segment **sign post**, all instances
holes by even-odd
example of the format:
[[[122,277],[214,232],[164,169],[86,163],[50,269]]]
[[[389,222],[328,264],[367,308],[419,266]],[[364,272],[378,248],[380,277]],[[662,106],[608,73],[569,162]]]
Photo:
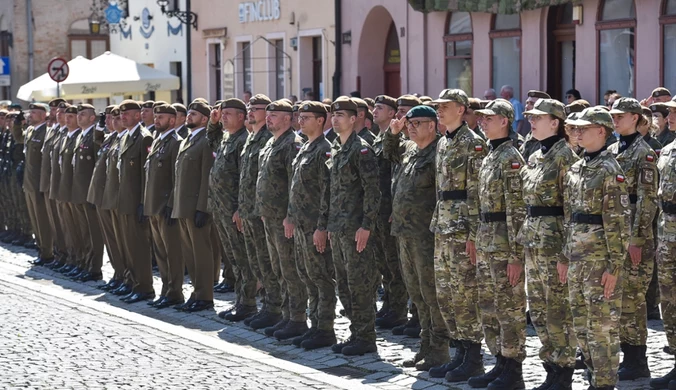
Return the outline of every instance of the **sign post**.
[[[55,57],[49,62],[48,67],[48,73],[51,79],[57,83],[57,98],[60,97],[60,83],[66,80],[69,74],[69,67],[67,63],[64,58]]]

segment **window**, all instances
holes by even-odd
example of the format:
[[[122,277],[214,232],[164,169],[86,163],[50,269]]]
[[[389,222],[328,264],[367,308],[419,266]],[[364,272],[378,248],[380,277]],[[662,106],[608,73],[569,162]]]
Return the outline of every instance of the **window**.
[[[491,39],[492,53],[491,63],[492,71],[492,87],[498,90],[505,85],[513,86],[514,91],[514,97],[520,100],[521,58],[521,39],[520,14],[507,15],[503,14],[494,15],[492,29],[489,35]]]
[[[171,96],[172,102],[178,102],[183,103],[183,78],[182,80],[183,73],[182,66],[182,62],[178,61],[179,62],[170,62],[170,73],[178,77],[179,79],[179,89],[177,90],[171,91]]]
[[[662,44],[663,48],[662,69],[662,80],[661,84],[674,93],[676,90],[676,70],[673,65],[676,60],[676,0],[664,0],[662,12],[660,19],[660,23],[662,26]]]
[[[69,29],[68,35],[69,37],[69,54],[71,59],[80,56],[90,59],[97,57],[109,49],[109,34],[91,34],[89,31],[89,24],[88,19],[81,19],[72,23]]]
[[[243,95],[243,91],[252,91],[252,69],[251,46],[251,42],[243,42],[239,44],[240,70],[241,77],[240,82],[241,87],[240,90],[240,95]]]
[[[210,47],[211,51],[210,70],[212,81],[212,86],[213,90],[211,96],[213,101],[220,100],[222,97],[222,85],[221,81],[222,68],[221,59],[222,55],[220,42],[215,44],[211,44]]]
[[[444,38],[445,46],[446,76],[446,88],[459,88],[466,92],[469,96],[473,96],[472,81],[472,29],[470,12],[455,12],[448,15],[447,20],[446,34]]]
[[[276,99],[282,99],[285,95],[284,87],[285,81],[284,56],[284,41],[280,39],[274,41],[275,61],[275,93]]]
[[[634,0],[605,0],[600,3],[599,21],[595,24],[598,31],[599,57],[598,65],[599,83],[598,88],[599,92],[598,96],[602,96],[606,90],[613,89],[623,96],[635,96],[635,90],[635,31],[636,25]]]

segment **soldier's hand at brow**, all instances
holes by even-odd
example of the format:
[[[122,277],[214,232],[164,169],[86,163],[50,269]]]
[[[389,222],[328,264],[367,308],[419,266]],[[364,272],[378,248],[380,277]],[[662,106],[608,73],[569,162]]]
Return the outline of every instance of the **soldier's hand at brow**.
[[[467,241],[466,244],[466,252],[468,255],[470,259],[471,264],[475,266],[476,264],[476,250],[475,243],[472,241]]]
[[[370,235],[370,231],[362,228],[359,228],[356,233],[355,236],[355,240],[357,244],[356,247],[357,251],[360,253],[364,250],[367,244]]]
[[[641,255],[641,248],[637,246],[633,245],[629,245],[628,249],[632,264],[634,268],[637,268],[641,261],[642,256]]]
[[[243,230],[242,221],[239,215],[238,211],[236,211],[233,215],[232,220],[236,225],[238,231],[243,233]]]
[[[314,234],[313,235],[313,242],[316,247],[317,251],[320,253],[324,253],[326,249],[326,243],[328,234],[327,231],[325,231],[315,230]]]
[[[295,228],[294,224],[290,223],[286,217],[283,221],[284,230],[285,236],[288,240],[289,239],[293,238],[294,232],[294,228]]]
[[[603,287],[604,285],[604,296],[606,299],[610,299],[614,291],[616,285],[617,279],[617,277],[612,274],[611,274],[606,271],[603,275],[602,278],[601,283]]]
[[[389,126],[392,133],[392,134],[396,135],[400,133],[406,125],[406,118],[403,118],[399,120],[395,118],[396,119],[392,119]]]
[[[566,284],[567,282],[567,278],[568,266],[569,265],[558,262],[557,265],[557,269],[559,277],[559,280],[561,284]]]
[[[523,271],[523,267],[521,263],[514,263],[512,264],[508,264],[507,267],[507,274],[509,281],[510,285],[514,287],[515,286],[517,285],[519,281]]]
[[[214,125],[218,124],[220,120],[221,116],[221,112],[219,108],[215,108],[217,109],[212,110],[210,116],[210,122]]]

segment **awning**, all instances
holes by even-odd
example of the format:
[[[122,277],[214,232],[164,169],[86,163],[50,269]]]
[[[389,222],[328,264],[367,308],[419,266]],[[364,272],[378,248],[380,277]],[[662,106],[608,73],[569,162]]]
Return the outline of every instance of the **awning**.
[[[17,98],[24,101],[47,101],[57,97],[57,83],[53,81],[47,73],[45,73],[40,76],[27,83],[20,87],[17,94]],[[69,81],[73,74],[88,72],[87,68],[90,60],[78,55],[77,57],[68,62],[70,76],[66,79],[65,83]]]
[[[414,10],[422,12],[446,11],[483,12],[499,14],[512,14],[519,13],[523,11],[564,4],[567,3],[581,3],[583,0],[408,0],[410,5]]]

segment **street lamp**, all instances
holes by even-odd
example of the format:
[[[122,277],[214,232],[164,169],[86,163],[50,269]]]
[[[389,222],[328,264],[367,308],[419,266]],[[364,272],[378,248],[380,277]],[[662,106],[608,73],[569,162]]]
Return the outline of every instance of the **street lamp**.
[[[166,10],[169,5],[169,0],[157,0],[157,3],[160,8],[161,12],[169,17],[174,17],[178,18],[181,23],[186,24],[192,25],[196,31],[198,29],[197,25],[198,15],[195,13],[190,11],[170,10]]]
[[[89,29],[91,34],[98,34],[100,33],[101,23],[99,19],[98,15],[94,14],[91,14],[88,21],[89,21]]]

